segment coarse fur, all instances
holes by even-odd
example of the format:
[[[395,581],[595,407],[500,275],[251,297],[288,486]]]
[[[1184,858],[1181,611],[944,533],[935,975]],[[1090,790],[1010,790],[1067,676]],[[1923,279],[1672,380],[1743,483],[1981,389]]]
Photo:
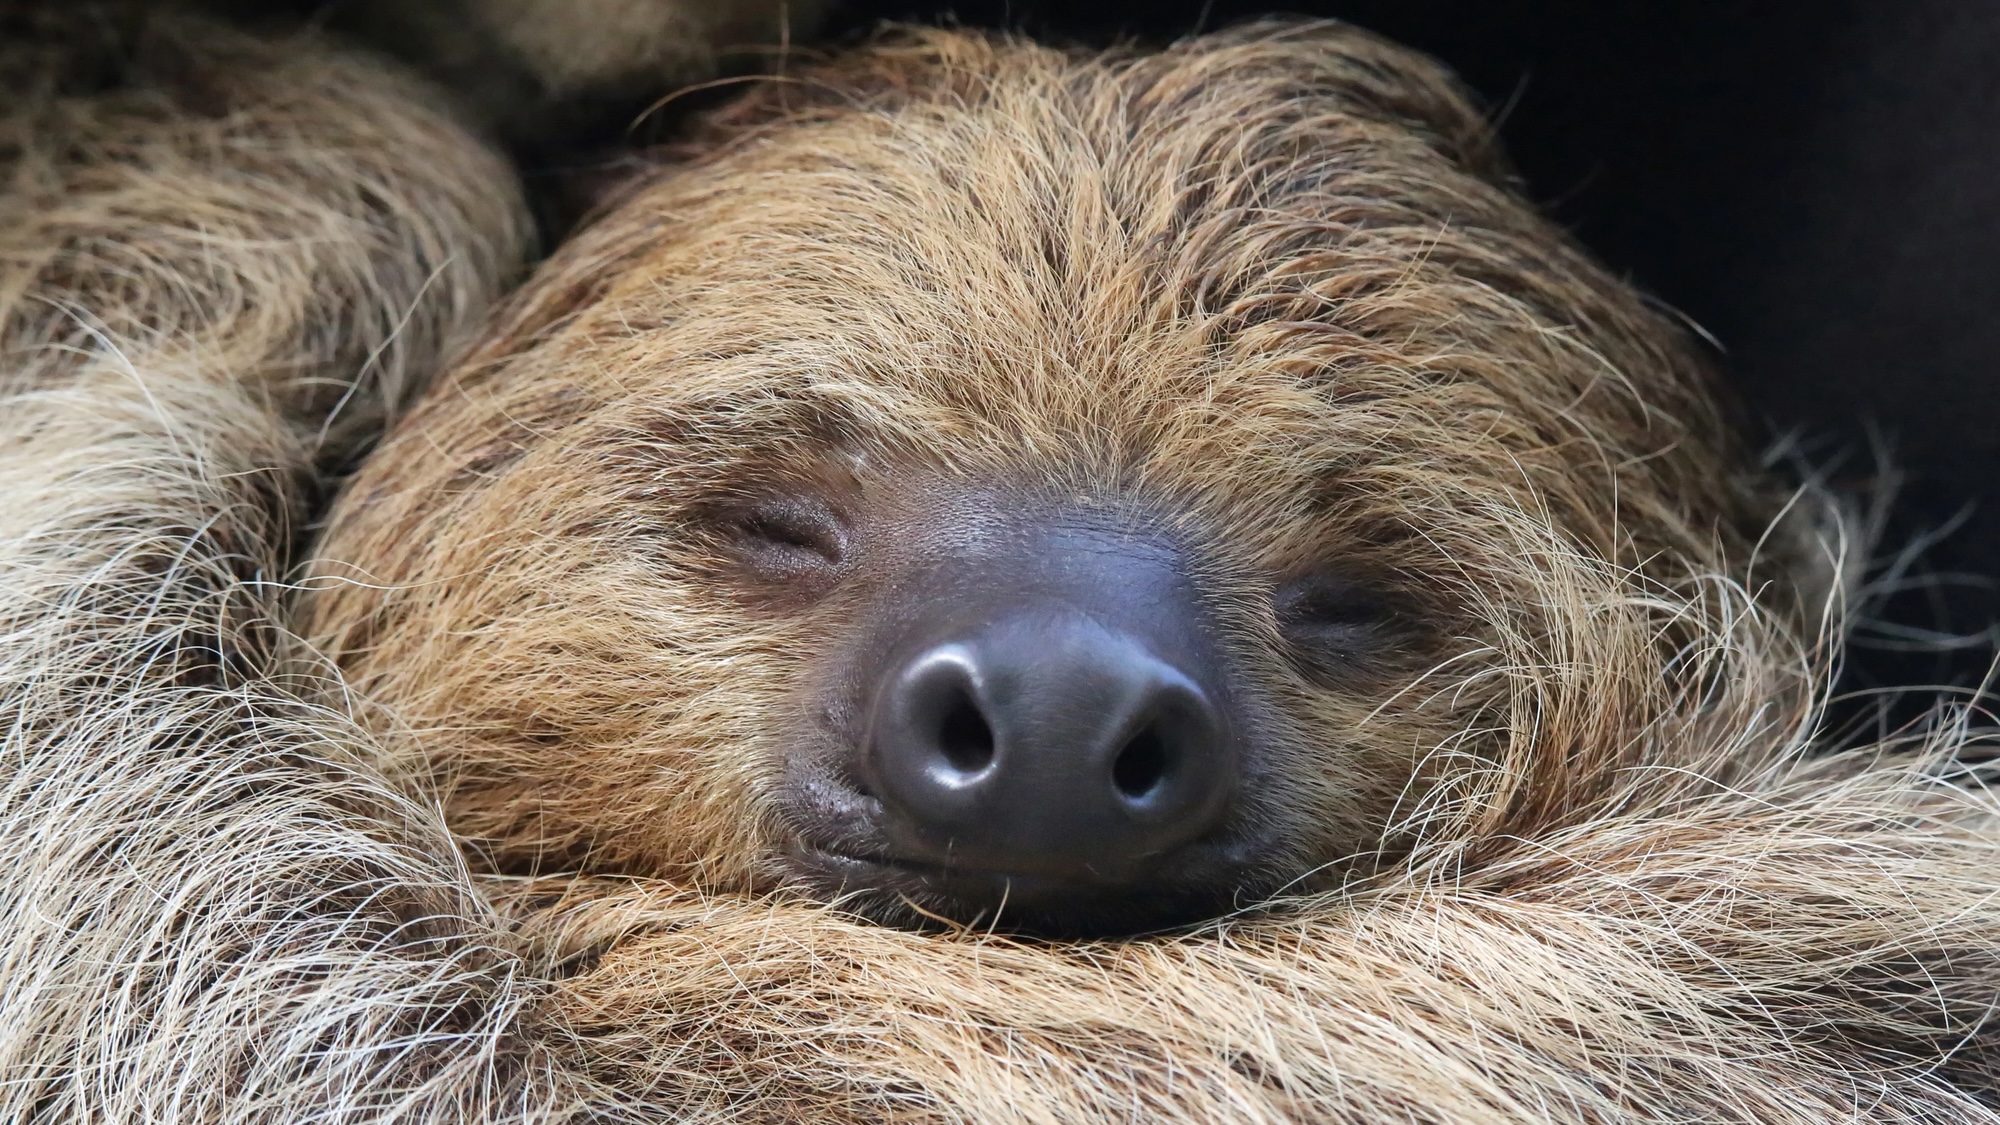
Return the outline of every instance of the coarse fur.
[[[820,488],[837,504],[907,524],[979,522],[991,506],[1088,507],[1119,527],[1164,528],[1196,556],[1222,632],[1268,693],[1277,792],[1257,792],[1258,820],[1285,826],[1263,859],[1272,879],[1339,878],[1431,838],[1475,842],[1587,819],[1624,772],[1674,763],[1735,697],[1786,707],[1803,661],[1792,552],[1754,547],[1776,509],[1736,461],[1699,364],[1679,334],[1523,206],[1504,184],[1484,124],[1435,66],[1350,32],[1264,32],[1202,39],[1165,54],[1099,57],[948,35],[880,46],[736,104],[551,261],[510,312],[357,477],[333,515],[304,627],[379,714],[392,771],[440,793],[455,831],[508,869],[577,865],[742,892],[785,880],[784,759],[845,703],[809,681],[886,596],[866,588],[899,547],[859,543],[860,573],[810,605],[772,600],[729,565],[728,518],[766,492]],[[1273,587],[1328,565],[1398,608],[1384,652],[1318,681],[1285,662]],[[1715,579],[1774,585],[1751,615]]]
[[[1258,26],[1148,56],[1071,56],[1005,40],[937,33],[879,47],[741,105],[550,264],[348,490],[303,611],[352,680],[291,639],[281,576],[317,483],[400,404],[512,276],[525,242],[511,176],[405,76],[311,40],[260,41],[170,21],[145,50],[172,82],[77,91],[75,56],[6,45],[0,260],[0,706],[7,716],[0,794],[0,1118],[25,1121],[1424,1121],[1997,1122],[1995,803],[1952,763],[1971,735],[1943,723],[1922,743],[1813,754],[1829,645],[1755,549],[1761,490],[1736,464],[1679,336],[1497,186],[1485,129],[1430,64],[1339,26]],[[1037,943],[970,929],[896,930],[757,885],[769,844],[757,742],[801,626],[771,617],[733,650],[716,632],[749,613],[671,571],[696,440],[762,457],[824,436],[797,426],[801,403],[966,469],[1033,468],[1074,489],[1157,488],[1255,559],[1217,572],[1259,575],[1290,549],[1386,543],[1450,644],[1401,693],[1437,780],[1381,814],[1379,857],[1343,885],[1178,934],[1120,942]],[[481,861],[564,853],[625,875],[512,876],[468,870],[455,831]],[[671,637],[676,681],[622,679],[633,637]],[[535,768],[551,788],[547,812],[489,798]],[[645,750],[709,802],[685,803],[619,748]],[[1306,713],[1369,746],[1368,719],[1330,701]],[[641,823],[635,804],[671,818],[688,843]]]
[[[0,44],[0,397],[0,691],[5,769],[0,794],[5,886],[0,898],[0,1118],[11,1121],[272,1121],[479,1117],[535,1102],[512,1031],[531,995],[494,917],[474,893],[434,815],[348,765],[351,734],[274,679],[282,574],[324,463],[341,459],[410,392],[523,265],[526,221],[508,168],[456,122],[421,108],[438,96],[396,71],[309,40],[258,41],[194,19],[163,15],[135,24],[31,7],[10,12]]]

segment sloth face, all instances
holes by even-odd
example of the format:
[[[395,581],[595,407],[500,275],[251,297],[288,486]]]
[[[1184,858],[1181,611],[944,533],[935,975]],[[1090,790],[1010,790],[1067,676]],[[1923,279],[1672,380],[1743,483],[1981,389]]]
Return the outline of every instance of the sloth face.
[[[1057,486],[1022,466],[966,471],[885,456],[873,437],[821,446],[790,472],[760,463],[757,484],[716,486],[714,507],[693,514],[687,537],[705,544],[688,587],[727,596],[740,620],[775,635],[811,634],[810,649],[796,649],[787,701],[763,734],[777,780],[770,797],[779,879],[879,917],[907,916],[913,909],[956,919],[995,918],[1053,933],[1160,926],[1249,903],[1313,865],[1373,848],[1391,791],[1416,771],[1409,727],[1372,729],[1368,714],[1439,645],[1420,596],[1331,521],[1291,542],[1246,543],[1244,529],[1217,527],[1175,482],[1144,474]]]
[[[1673,333],[1496,184],[1483,125],[1428,63],[1345,29],[1317,26],[1209,36],[1155,56],[1083,56],[946,33],[883,46],[730,108],[547,264],[487,338],[370,460],[337,504],[306,613],[310,635],[339,661],[410,784],[434,790],[475,858],[502,869],[613,871],[669,878],[706,891],[804,893],[894,923],[933,917],[1075,935],[1167,926],[1380,870],[1427,833],[1494,831],[1510,817],[1552,816],[1670,695],[1687,642],[1678,590],[1722,568],[1746,519],[1700,378]]]

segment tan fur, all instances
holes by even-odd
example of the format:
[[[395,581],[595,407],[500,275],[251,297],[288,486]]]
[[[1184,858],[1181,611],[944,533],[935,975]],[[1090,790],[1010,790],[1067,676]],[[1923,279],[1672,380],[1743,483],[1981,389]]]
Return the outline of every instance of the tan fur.
[[[1702,752],[1739,701],[1796,708],[1802,625],[1780,591],[1755,612],[1717,576],[1754,580],[1752,540],[1771,518],[1726,442],[1685,341],[1497,184],[1485,126],[1433,66],[1349,32],[1293,31],[1214,38],[1160,56],[1094,58],[949,35],[883,48],[772,89],[715,120],[694,155],[633,195],[555,258],[500,326],[353,483],[325,543],[327,587],[313,599],[307,628],[377,705],[404,775],[440,783],[455,829],[519,865],[549,858],[739,890],[759,885],[778,829],[753,814],[768,807],[781,754],[770,735],[859,603],[839,596],[800,612],[748,610],[718,569],[702,510],[760,486],[823,473],[834,433],[863,494],[991,483],[1161,512],[1197,545],[1234,633],[1270,637],[1272,579],[1325,559],[1374,573],[1437,624],[1405,673],[1361,691],[1314,686],[1288,670],[1268,641],[1245,655],[1290,703],[1281,774],[1299,780],[1300,871],[1420,837],[1480,839],[1592,817],[1621,774]]]
[[[174,16],[123,24],[43,9],[0,19],[0,391],[0,913],[0,1119],[15,1122],[442,1120],[548,1105],[528,1047],[506,1037],[530,999],[503,930],[476,896],[433,814],[350,767],[359,738],[336,714],[308,709],[275,677],[282,576],[322,462],[340,460],[412,391],[522,265],[526,224],[510,171],[457,123],[420,107],[438,95],[397,72],[307,39],[255,40]]]
[[[1991,998],[1990,812],[1865,754],[1809,766],[1815,633],[1752,540],[1774,515],[1727,443],[1683,338],[1523,208],[1500,181],[1484,124],[1426,62],[1344,29],[1318,26],[1212,36],[1158,56],[1079,56],[971,36],[928,35],[874,49],[741,102],[548,265],[490,336],[364,470],[337,509],[307,621],[375,711],[393,775],[439,793],[454,829],[504,866],[563,863],[646,876],[638,885],[530,883],[516,911],[590,965],[553,1000],[565,1023],[603,1038],[592,1070],[667,1107],[694,1092],[719,1116],[1008,1120],[1893,1120],[1978,1112],[1961,1092],[1991,1085],[1980,1022]],[[881,491],[908,480],[1032,481],[1057,495],[1142,496],[1181,515],[1251,636],[1268,636],[1267,577],[1331,552],[1365,560],[1448,623],[1437,658],[1364,699],[1298,684],[1290,770],[1300,777],[1309,869],[1360,853],[1365,879],[1340,893],[1186,938],[1068,947],[884,931],[754,893],[778,876],[773,730],[845,609],[747,610],[718,578],[702,502],[819,470],[833,434]],[[1904,895],[1917,870],[1939,877],[1956,930]],[[1356,803],[1341,782],[1386,778]]]
[[[792,3],[663,3],[658,0],[488,0],[473,9],[520,56],[545,89],[559,96],[602,83],[630,84],[637,78],[665,87],[673,77],[691,78],[713,69],[717,50],[745,50],[765,42],[776,42],[796,31],[809,32],[821,5],[808,0]]]
[[[1070,56],[977,36],[931,35],[876,48],[739,105],[545,268],[344,493],[300,610],[349,680],[289,638],[280,575],[312,486],[420,380],[509,277],[524,243],[512,178],[405,77],[310,41],[260,42],[177,21],[140,54],[166,86],[76,92],[78,31],[1,44],[0,225],[0,1119],[30,1121],[1497,1121],[1996,1122],[1996,805],[1952,764],[1971,734],[1815,756],[1821,634],[1753,540],[1773,514],[1729,447],[1682,341],[1499,186],[1484,126],[1428,63],[1337,26],[1262,28],[1196,41],[1161,56]],[[1297,684],[1292,746],[1418,779],[1344,808],[1310,785],[1291,814],[1360,815],[1380,842],[1321,837],[1297,863],[1345,858],[1352,881],[1173,937],[1067,944],[877,927],[761,885],[770,870],[765,723],[827,619],[744,608],[712,579],[690,499],[732,465],[769,475],[823,453],[827,421],[900,473],[1035,479],[1050,489],[1173,499],[1257,638],[1268,576],[1332,546],[1366,553],[1447,625],[1399,683],[1367,697]],[[457,841],[486,863],[572,858],[583,873],[529,878],[466,870]]]

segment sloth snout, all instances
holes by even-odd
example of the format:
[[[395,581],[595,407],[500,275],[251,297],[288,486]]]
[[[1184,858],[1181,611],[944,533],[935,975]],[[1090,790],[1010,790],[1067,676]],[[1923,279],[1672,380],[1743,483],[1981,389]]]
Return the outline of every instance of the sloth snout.
[[[1015,606],[981,628],[925,646],[889,671],[876,700],[865,748],[866,767],[889,816],[903,823],[920,847],[959,868],[1092,881],[1113,879],[1210,830],[1220,818],[1235,784],[1237,757],[1226,715],[1203,681],[1214,675],[1196,653],[1165,654],[1141,637],[1073,609],[1033,603]]]
[[[879,802],[866,833],[893,865],[936,873],[924,885],[939,891],[1004,882],[1010,903],[1063,910],[1165,883],[1198,883],[1204,893],[1222,893],[1227,874],[1208,868],[1196,842],[1213,835],[1231,815],[1246,767],[1246,723],[1232,713],[1231,675],[1184,553],[1172,540],[1085,512],[1026,517],[989,535],[944,540],[897,591],[900,614],[866,665],[860,702],[865,721],[847,750],[854,775]]]

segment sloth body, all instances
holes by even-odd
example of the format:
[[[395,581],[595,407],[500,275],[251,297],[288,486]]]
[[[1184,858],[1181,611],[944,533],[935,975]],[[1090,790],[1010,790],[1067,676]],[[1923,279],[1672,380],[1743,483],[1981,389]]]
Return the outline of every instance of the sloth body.
[[[719,111],[536,273],[345,484],[298,591],[273,587],[317,486],[487,312],[524,254],[520,210],[507,172],[408,77],[312,41],[259,42],[196,23],[170,25],[171,91],[66,92],[33,73],[62,53],[2,55],[19,90],[0,286],[0,441],[6,886],[0,893],[0,1115],[12,1120],[1425,1121],[1998,1121],[1993,804],[1942,779],[1965,735],[1816,756],[1809,536],[1762,536],[1776,509],[1733,449],[1683,337],[1532,215],[1507,189],[1483,124],[1432,64],[1340,26],[1259,26],[1145,54],[1082,55],[955,33],[878,44]],[[1122,932],[1174,922],[1191,929],[1119,941],[1008,937]],[[1086,770],[1048,747],[1093,747]]]

